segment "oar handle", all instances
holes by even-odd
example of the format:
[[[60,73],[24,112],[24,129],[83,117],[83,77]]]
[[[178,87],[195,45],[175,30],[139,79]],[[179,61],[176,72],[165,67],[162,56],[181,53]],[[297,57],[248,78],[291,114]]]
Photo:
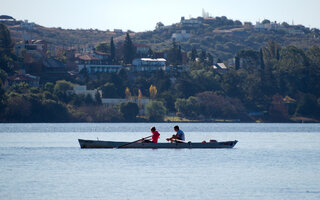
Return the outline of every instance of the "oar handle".
[[[174,139],[174,138],[171,140],[177,141],[183,143],[189,143],[189,142],[182,140],[178,139]]]
[[[142,138],[138,140],[128,143],[118,146],[117,148],[119,148],[132,144],[145,139],[152,137],[154,135],[150,135],[150,136]]]

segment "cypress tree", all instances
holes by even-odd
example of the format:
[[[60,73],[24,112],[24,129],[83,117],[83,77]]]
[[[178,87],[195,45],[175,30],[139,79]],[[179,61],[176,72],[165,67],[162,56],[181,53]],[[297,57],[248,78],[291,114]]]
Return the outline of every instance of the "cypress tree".
[[[235,68],[237,71],[240,67],[240,60],[239,56],[235,56]]]
[[[110,46],[111,61],[113,64],[115,61],[115,47],[113,39],[113,37],[111,37]]]
[[[13,71],[13,70],[10,65],[10,64],[13,60],[12,58],[13,56],[11,50],[12,52],[12,47],[13,47],[11,38],[10,33],[6,26],[4,24],[0,23],[0,69],[2,69],[6,72],[9,73]]]
[[[191,61],[195,61],[195,60],[197,57],[197,51],[193,46],[191,53]]]
[[[260,60],[260,64],[261,70],[264,70],[265,66],[263,56],[263,52],[261,47],[259,53]]]
[[[176,57],[177,55],[177,62],[178,66],[180,64],[182,64],[182,54],[181,47],[179,44],[178,49]]]
[[[135,55],[135,48],[130,37],[129,33],[127,33],[124,44],[123,50],[124,58],[124,62],[127,64],[131,64],[133,59],[134,59]]]

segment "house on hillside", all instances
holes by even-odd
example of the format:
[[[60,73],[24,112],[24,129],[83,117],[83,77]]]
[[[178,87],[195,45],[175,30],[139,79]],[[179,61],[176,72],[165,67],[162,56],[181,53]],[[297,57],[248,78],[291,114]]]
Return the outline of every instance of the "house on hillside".
[[[40,52],[43,56],[47,56],[46,55],[48,48],[48,44],[46,41],[42,40],[29,40],[25,41],[22,41],[15,43],[14,47],[15,53],[18,56],[23,57],[22,53],[23,54],[25,52],[31,53],[36,51]]]
[[[213,65],[213,69],[215,70],[222,71],[226,71],[228,69],[226,65],[223,63],[215,63],[217,64]]]
[[[259,22],[256,22],[256,23],[255,27],[254,27],[256,31],[265,31],[278,30],[281,26],[280,24],[275,21],[275,22],[268,23],[264,24]]]
[[[9,86],[10,86],[21,83],[26,83],[31,87],[38,87],[39,85],[40,78],[37,76],[30,75],[30,74],[21,73],[19,74],[7,77],[8,85]]]
[[[122,34],[123,33],[122,29],[114,29],[114,33],[118,34]]]
[[[19,57],[23,58],[21,62],[17,61],[16,64],[21,66],[28,73],[39,75],[43,72],[43,63],[47,58],[47,42],[43,40],[29,40],[25,41],[22,41],[15,43],[14,48],[15,55]]]
[[[104,63],[109,63],[110,61],[110,53],[100,52],[102,51],[96,51],[95,49],[91,55],[97,58],[102,59],[100,60]]]
[[[88,54],[81,55],[76,58],[76,63],[78,67],[78,70],[79,72],[83,70],[84,69],[86,69],[88,73],[115,73],[120,71],[123,67],[122,65],[113,65],[109,64],[109,59],[105,60],[104,57],[106,55],[102,55],[101,52],[99,53],[96,52],[90,55]]]
[[[166,59],[162,58],[153,59],[151,58],[137,58],[132,61],[133,69],[133,71],[140,72],[150,72],[154,71],[165,70],[166,63]]]
[[[190,34],[185,31],[187,30],[182,30],[181,33],[173,33],[171,38],[173,41],[180,42],[189,40],[190,36]]]
[[[35,27],[35,23],[31,22],[27,21],[29,20],[25,20],[21,23],[20,27],[21,29],[25,29],[30,31],[31,30],[35,30],[36,28]]]
[[[97,92],[102,98],[102,94],[101,91],[96,89],[92,90],[87,90],[87,86],[83,85],[78,85],[73,87],[73,90],[70,90],[66,91],[70,94],[74,94],[79,95],[89,96],[87,95],[91,96],[92,99],[95,100]]]
[[[181,17],[181,19],[180,24],[182,28],[197,28],[201,26],[202,22],[200,20],[193,18],[189,19],[185,19],[185,17]]]

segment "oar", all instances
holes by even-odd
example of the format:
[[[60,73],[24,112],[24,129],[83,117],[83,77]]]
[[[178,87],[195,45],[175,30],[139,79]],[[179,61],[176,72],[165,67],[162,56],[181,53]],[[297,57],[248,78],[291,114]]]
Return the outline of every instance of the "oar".
[[[171,140],[177,141],[183,143],[189,143],[189,142],[182,140],[178,139],[174,139],[174,138]]]
[[[132,144],[145,139],[152,137],[154,135],[150,135],[152,136],[145,137],[135,141],[121,145],[116,148],[121,148],[128,145]]]

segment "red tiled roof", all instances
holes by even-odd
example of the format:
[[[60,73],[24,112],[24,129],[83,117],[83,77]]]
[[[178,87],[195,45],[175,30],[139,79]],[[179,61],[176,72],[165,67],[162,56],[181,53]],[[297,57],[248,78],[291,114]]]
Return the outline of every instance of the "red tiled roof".
[[[96,54],[101,55],[109,55],[109,53],[107,53],[99,51],[95,51]]]

